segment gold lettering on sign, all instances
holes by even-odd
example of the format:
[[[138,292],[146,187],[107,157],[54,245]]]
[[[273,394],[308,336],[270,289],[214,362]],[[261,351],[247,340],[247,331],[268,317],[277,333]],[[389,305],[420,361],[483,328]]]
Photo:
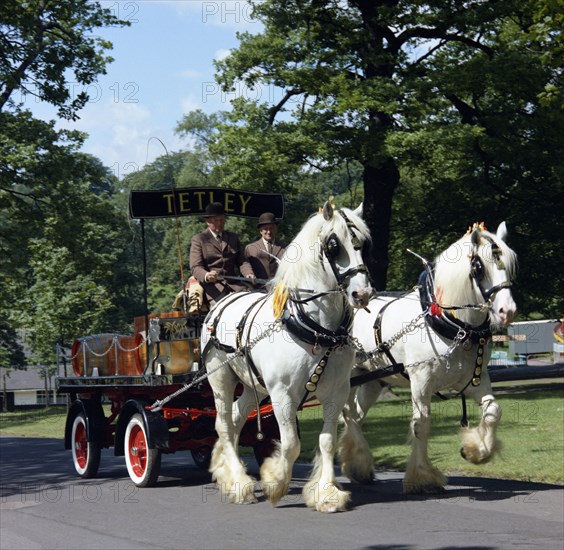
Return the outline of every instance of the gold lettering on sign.
[[[174,213],[174,205],[173,201],[174,199],[174,195],[172,194],[163,194],[162,197],[166,200],[167,206],[167,212],[170,213]]]
[[[187,212],[191,211],[191,209],[189,205],[190,201],[190,195],[187,191],[186,193],[179,193],[179,211],[182,212]]]
[[[203,191],[197,191],[193,194],[197,196],[198,204],[198,210],[200,211],[204,210],[203,199],[202,201],[203,195],[206,193]]]
[[[233,205],[235,194],[226,192],[225,195],[225,201],[224,199],[225,207],[225,211],[227,212],[231,212],[235,211]]]
[[[245,200],[243,196],[241,195],[240,194],[241,208],[241,214],[246,214],[247,212],[247,204],[248,204],[252,197],[250,196]]]
[[[146,216],[160,217],[182,215],[195,215],[204,212],[207,206],[215,202],[222,202],[226,215],[233,215],[246,217],[259,215],[251,212],[259,207],[258,200],[253,202],[254,193],[236,190],[191,188],[180,190],[166,190],[145,192],[138,201],[131,200],[131,211],[133,215],[137,215],[137,201],[143,213],[147,212]]]

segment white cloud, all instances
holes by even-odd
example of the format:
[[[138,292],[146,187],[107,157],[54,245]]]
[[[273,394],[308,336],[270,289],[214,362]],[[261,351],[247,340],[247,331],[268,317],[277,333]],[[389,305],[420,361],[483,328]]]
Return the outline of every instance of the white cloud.
[[[161,140],[169,151],[178,150],[181,146],[180,140],[175,136],[172,127],[166,128],[156,121],[152,113],[147,107],[134,103],[115,103],[111,100],[88,105],[81,113],[80,129],[88,133],[89,137],[83,147],[83,151],[101,159],[105,165],[111,168],[114,174],[120,178],[143,167],[147,163],[153,162],[156,158],[165,154],[163,147],[155,138]]]
[[[202,102],[192,96],[188,96],[181,99],[181,109],[183,114],[199,109],[202,109]]]
[[[252,32],[259,29],[259,22],[251,16],[252,8],[246,0],[176,0],[171,0],[165,1],[159,0],[154,2],[160,6],[166,5],[173,8],[178,16],[183,17],[197,17],[200,23],[219,27],[235,29],[239,31],[243,31],[248,30]]]
[[[178,73],[178,76],[185,79],[193,79],[202,78],[206,75],[200,71],[192,69],[186,69]]]
[[[228,56],[230,55],[231,51],[227,49],[220,49],[215,52],[214,59],[219,61],[224,59]]]

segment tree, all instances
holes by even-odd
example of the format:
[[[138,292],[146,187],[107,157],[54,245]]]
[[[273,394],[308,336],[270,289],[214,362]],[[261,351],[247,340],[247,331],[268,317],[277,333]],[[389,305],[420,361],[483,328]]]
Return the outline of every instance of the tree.
[[[132,256],[126,211],[115,208],[112,190],[108,191],[112,176],[109,169],[102,167],[98,160],[82,153],[65,157],[65,165],[56,171],[61,180],[51,179],[49,196],[44,199],[38,219],[41,230],[35,235],[25,234],[25,247],[20,255],[25,258],[26,265],[15,270],[26,282],[23,291],[16,295],[19,305],[17,312],[12,312],[11,317],[20,326],[28,329],[29,341],[38,360],[45,365],[53,361],[56,344],[68,345],[77,336],[100,332],[126,331],[134,315],[141,313],[141,273]]]
[[[507,198],[524,182],[513,180],[516,170],[505,170],[508,160],[515,157],[518,146],[511,146],[514,134],[524,129],[523,122],[534,117],[540,132],[539,95],[556,77],[555,63],[538,63],[543,56],[542,46],[531,33],[535,2],[474,0],[465,3],[436,1],[351,0],[347,2],[306,0],[252,2],[254,16],[265,25],[262,34],[239,34],[240,46],[218,64],[218,80],[226,92],[244,89],[281,89],[279,102],[240,96],[233,102],[229,125],[222,130],[212,149],[226,157],[228,172],[248,182],[282,186],[287,174],[325,170],[356,161],[362,168],[364,210],[374,241],[372,261],[369,266],[378,290],[386,287],[393,199],[401,183],[410,180],[408,159],[432,157],[440,174],[440,162],[447,162],[440,182],[449,181],[448,195],[453,190],[463,198],[465,206],[473,203],[467,186],[486,186],[491,197],[492,184],[498,189],[498,196]],[[533,146],[524,134],[518,142]],[[532,66],[534,75],[523,78]],[[514,108],[511,119],[503,119]]]
[[[44,322],[32,314],[37,302],[29,301],[30,307],[22,312],[22,305],[30,295],[30,288],[41,293],[41,299],[48,299],[48,289],[42,288],[43,274],[41,260],[52,267],[65,254],[84,260],[76,265],[80,273],[91,273],[92,280],[106,288],[111,278],[132,276],[109,254],[97,253],[96,261],[84,261],[95,248],[92,242],[78,240],[80,234],[92,239],[96,232],[87,230],[115,222],[115,212],[110,203],[114,182],[100,162],[78,152],[85,138],[81,133],[55,130],[55,123],[38,120],[21,107],[29,94],[56,107],[60,117],[75,119],[79,110],[89,100],[85,90],[113,59],[105,54],[112,44],[94,35],[100,27],[128,25],[98,3],[82,0],[67,2],[56,0],[38,0],[32,3],[9,0],[0,4],[0,248],[3,258],[0,274],[0,319],[1,361],[3,365],[22,365],[23,353],[15,329],[22,320]],[[48,313],[54,319],[60,318],[61,301],[54,300]],[[97,196],[101,212],[80,206],[95,203]],[[55,238],[53,242],[44,241],[46,226]],[[123,322],[123,310],[114,313],[114,322]],[[39,334],[45,333],[40,326],[26,326]],[[34,264],[32,260],[39,250],[45,255]],[[99,235],[111,236],[113,231],[100,229]],[[59,333],[57,329],[50,336],[54,345]],[[56,285],[57,277],[55,270],[49,279]],[[47,347],[37,339],[41,354]],[[84,89],[76,94],[76,87]]]
[[[113,15],[110,9],[101,7],[99,3],[86,0],[77,0],[70,2],[62,0],[39,0],[35,2],[23,2],[16,0],[5,0],[0,6],[0,41],[2,52],[0,59],[0,111],[18,104],[13,95],[19,91],[21,99],[29,94],[58,107],[59,117],[75,120],[78,112],[88,101],[87,86],[95,81],[98,75],[105,74],[105,66],[113,59],[104,53],[113,46],[110,42],[94,35],[95,31],[101,27],[130,25]],[[75,95],[74,84],[84,88]]]
[[[285,216],[279,237],[289,241],[298,232],[306,218],[329,197],[351,187],[358,176],[355,166],[338,167],[337,173],[327,175],[321,172],[303,170],[293,156],[288,157],[283,153],[292,146],[285,143],[286,137],[282,132],[280,134],[263,132],[252,123],[247,128],[231,124],[231,113],[219,113],[207,115],[200,111],[194,111],[184,116],[177,126],[176,131],[181,137],[192,138],[194,152],[187,156],[179,181],[181,185],[215,185],[260,192],[283,191],[285,198]],[[255,240],[256,228],[240,223],[234,228],[231,220],[230,226],[248,240]],[[338,184],[339,179],[345,181],[344,187]],[[288,136],[292,141],[297,139],[292,136]]]

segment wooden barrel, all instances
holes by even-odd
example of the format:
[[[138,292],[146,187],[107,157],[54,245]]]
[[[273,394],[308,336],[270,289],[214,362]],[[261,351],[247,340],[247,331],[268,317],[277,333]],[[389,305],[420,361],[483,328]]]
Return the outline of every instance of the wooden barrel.
[[[160,374],[184,374],[192,370],[194,363],[198,361],[198,338],[187,337],[186,334],[195,335],[194,324],[190,316],[181,311],[174,311],[148,315],[148,320],[159,318],[168,330],[167,336],[162,335],[159,350],[159,359],[155,362],[156,366],[160,365]],[[145,317],[135,317],[134,322],[134,330],[136,334],[145,334]],[[141,346],[138,353],[138,361],[145,368],[147,351],[145,346]],[[151,345],[149,349],[149,366],[151,367],[156,355],[156,345]],[[170,325],[177,325],[178,333]]]
[[[193,365],[198,359],[198,339],[181,340],[167,341],[160,342],[159,349],[159,358],[155,364],[161,365],[161,374],[184,374],[188,372],[192,369]],[[144,367],[146,363],[146,346],[140,346],[138,353],[138,362]],[[149,360],[151,365],[156,353],[156,345],[152,344],[149,348]]]
[[[86,363],[86,376],[91,376],[97,372],[99,376],[134,376],[142,373],[144,364],[139,362],[138,348],[143,341],[142,335],[128,336],[111,333],[105,333],[80,338],[74,341],[72,347],[72,367],[76,376],[84,376],[84,367]]]

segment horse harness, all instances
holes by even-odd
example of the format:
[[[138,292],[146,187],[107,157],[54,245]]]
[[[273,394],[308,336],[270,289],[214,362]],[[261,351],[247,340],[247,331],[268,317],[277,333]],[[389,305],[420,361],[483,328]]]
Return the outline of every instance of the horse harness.
[[[491,335],[489,315],[481,325],[476,327],[462,321],[440,307],[434,295],[433,282],[434,265],[427,264],[426,269],[419,281],[419,295],[422,313],[403,330],[389,341],[382,341],[382,323],[385,311],[390,305],[406,296],[410,291],[397,296],[385,304],[380,310],[374,322],[373,329],[377,347],[373,352],[369,353],[365,360],[376,354],[384,354],[390,362],[389,366],[354,378],[351,382],[352,387],[372,380],[382,378],[395,374],[400,374],[408,380],[409,376],[403,363],[398,363],[390,350],[398,339],[415,328],[422,317],[431,330],[452,342],[450,349],[454,349],[454,346],[468,344],[478,344],[474,370],[469,382],[456,394],[461,396],[463,401],[463,415],[461,421],[462,426],[468,426],[465,397],[464,392],[470,384],[475,387],[480,385],[483,366],[484,347]],[[506,288],[507,283],[495,287],[494,293],[501,288]],[[437,391],[438,396],[443,399],[448,399],[443,395]],[[490,297],[492,293],[488,291]],[[457,306],[461,308],[466,306]]]
[[[343,295],[344,314],[336,330],[327,329],[309,317],[304,308],[304,304],[334,291],[325,291],[317,292],[301,289],[291,289],[281,321],[289,333],[298,339],[313,346],[312,352],[315,356],[320,353],[322,348],[327,348],[305,385],[306,393],[302,402],[307,398],[307,394],[315,391],[326,366],[329,357],[336,348],[348,345],[354,316],[352,308]],[[224,309],[218,312],[210,329],[211,335],[201,355],[204,362],[211,345],[227,353],[235,353],[246,358],[248,367],[260,385],[266,389],[265,384],[252,358],[251,349],[257,341],[250,342],[249,336],[253,324],[252,320],[247,331],[247,338],[242,338],[246,323],[256,305],[262,302],[252,317],[254,319],[266,302],[269,295],[263,295],[248,307],[236,327],[236,348],[220,342],[217,336],[217,327]],[[335,233],[331,233],[322,244],[320,253],[325,255],[337,282],[339,293],[345,289],[350,278],[359,273],[368,273],[368,269],[364,263],[349,269],[342,273],[338,269],[336,262],[341,246]],[[343,211],[338,210],[346,223],[351,239],[354,250],[362,250],[362,244],[352,229],[356,227]],[[302,299],[299,291],[311,293],[313,295]],[[239,298],[249,293],[243,291],[240,296],[229,302],[228,306]],[[261,337],[265,337],[270,333],[266,331]]]
[[[281,321],[291,335],[302,341],[313,346],[313,353],[318,354],[322,348],[328,348],[306,385],[307,391],[314,391],[330,355],[334,349],[348,344],[349,332],[352,326],[353,318],[352,308],[346,303],[343,317],[338,327],[334,330],[327,329],[314,321],[308,316],[304,308],[304,304],[316,298],[321,294],[316,294],[308,298],[300,299],[297,291],[291,291],[287,306]],[[253,361],[251,353],[252,345],[249,337],[253,324],[252,319],[248,326],[246,337],[244,337],[245,327],[255,306],[259,305],[252,316],[253,320],[266,302],[268,295],[264,294],[247,308],[236,327],[236,348],[220,341],[217,335],[217,328],[225,308],[218,312],[214,319],[210,331],[211,335],[201,355],[204,362],[211,345],[227,353],[236,353],[245,357],[250,369],[261,386],[265,387],[264,382]],[[249,293],[243,290],[230,304]],[[268,336],[270,332],[265,332],[262,337]]]
[[[470,277],[476,284],[485,301],[488,302],[492,296],[500,290],[511,287],[511,281],[505,281],[486,290],[483,287],[482,282],[484,274],[484,268],[483,263],[477,252],[477,247],[474,247],[470,258],[471,268]],[[486,235],[482,235],[490,244],[493,258],[496,264],[497,269],[501,270],[505,269],[505,265],[501,257],[502,253],[500,248],[496,242],[490,237]]]

